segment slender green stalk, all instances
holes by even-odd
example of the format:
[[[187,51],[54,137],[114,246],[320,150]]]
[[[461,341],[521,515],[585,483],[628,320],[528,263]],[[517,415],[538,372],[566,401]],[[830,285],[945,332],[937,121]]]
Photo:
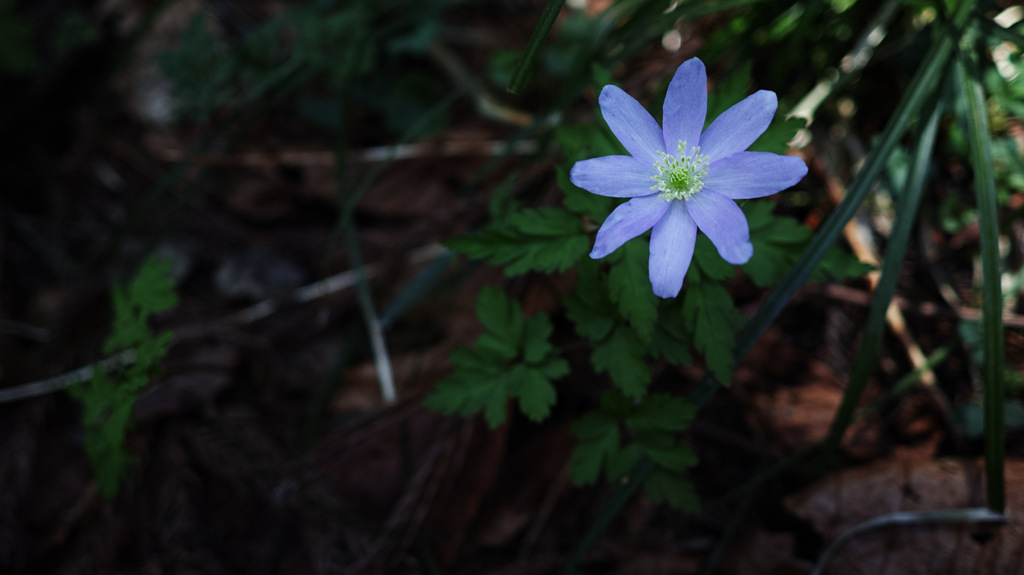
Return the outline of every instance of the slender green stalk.
[[[519,93],[525,85],[538,53],[565,1],[566,0],[548,0],[540,19],[531,36],[515,70],[508,89],[513,93]]]
[[[960,94],[967,103],[968,139],[971,163],[974,170],[980,235],[982,270],[982,338],[984,349],[983,381],[984,385],[985,463],[988,508],[994,512],[1003,513],[1005,506],[1004,459],[1005,427],[1004,410],[1005,384],[1003,380],[1004,362],[1004,348],[1002,316],[1002,300],[998,245],[999,238],[996,191],[992,166],[992,155],[985,98],[978,68],[969,46],[960,52],[958,65]]]
[[[852,422],[869,377],[874,368],[886,325],[886,317],[900,274],[908,242],[912,232],[922,197],[943,107],[940,99],[934,96],[930,115],[918,135],[904,190],[901,196],[892,233],[889,239],[879,281],[872,299],[862,342],[853,366],[853,372],[825,441],[823,457],[830,458],[838,446],[845,431]]]
[[[737,336],[736,357],[741,358],[777,316],[818,265],[828,250],[837,240],[847,222],[852,218],[883,170],[889,157],[913,118],[927,97],[932,93],[948,62],[958,35],[941,34],[928,52],[896,110],[879,139],[879,144],[869,155],[861,171],[853,181],[845,198],[825,222],[795,266],[770,294]],[[973,2],[961,2],[951,21],[955,30],[962,30],[973,8]]]

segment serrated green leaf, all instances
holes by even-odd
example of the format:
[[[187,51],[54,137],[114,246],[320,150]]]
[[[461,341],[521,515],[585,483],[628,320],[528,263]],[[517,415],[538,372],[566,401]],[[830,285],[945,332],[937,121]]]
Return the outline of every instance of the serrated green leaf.
[[[505,337],[497,335],[491,332],[485,332],[478,337],[476,341],[476,349],[490,358],[489,363],[504,363],[512,360],[519,355],[519,348],[509,343]]]
[[[138,308],[141,315],[148,315],[168,310],[177,305],[178,299],[174,289],[174,281],[171,275],[172,262],[168,259],[149,256],[142,264],[136,275],[130,283],[127,291],[132,304]]]
[[[504,221],[492,224],[479,233],[452,238],[444,242],[446,246],[473,259],[481,259],[492,265],[505,265],[505,275],[512,276],[519,275],[532,271],[547,273],[566,271],[590,250],[590,236],[584,231],[579,217],[565,210],[552,207],[544,207],[537,210],[526,210],[512,214]]]
[[[524,320],[519,304],[506,296],[502,291],[490,286],[485,286],[478,295],[476,307],[476,315],[481,324],[495,337],[514,349],[518,349],[523,338]]]
[[[691,266],[689,273],[690,283],[698,283],[706,279],[714,281],[720,281],[732,278],[736,275],[735,267],[722,259],[717,250],[705,234],[698,234],[696,241],[693,259],[697,266]]]
[[[600,475],[602,467],[616,455],[619,449],[619,431],[617,421],[599,413],[592,413],[584,416],[571,425],[571,431],[577,437],[578,442],[570,458],[570,472],[574,485],[593,485]]]
[[[693,467],[697,465],[698,461],[697,455],[691,448],[673,443],[655,445],[640,443],[639,437],[636,444],[660,466],[673,471],[680,472]]]
[[[614,482],[625,476],[643,455],[643,452],[636,443],[632,443],[620,448],[616,452],[608,457],[605,468],[605,479],[609,482]]]
[[[693,336],[683,318],[680,299],[678,298],[672,302],[662,305],[659,312],[659,316],[654,335],[648,347],[648,351],[655,357],[659,357],[674,365],[688,365],[692,363],[690,351],[693,344]]]
[[[520,409],[524,415],[532,421],[539,422],[547,418],[550,412],[550,408],[556,403],[556,393],[554,387],[544,373],[536,369],[521,364],[514,367],[509,377],[512,382],[512,391],[511,395],[518,398]]]
[[[644,484],[645,491],[651,502],[656,504],[666,502],[675,507],[691,513],[698,513],[700,509],[700,499],[692,484],[682,476],[664,469],[656,469]]]
[[[633,409],[631,414],[625,419],[628,426],[637,433],[660,430],[678,432],[688,428],[696,414],[696,408],[681,398],[663,394],[654,394],[646,398]]]
[[[523,341],[523,358],[528,363],[536,363],[545,359],[555,349],[548,340],[553,332],[553,327],[550,320],[546,314],[539,313],[526,320]]]
[[[728,386],[731,382],[731,375],[734,356],[734,344],[735,330],[744,321],[744,316],[736,309],[728,292],[720,284],[711,282],[702,282],[689,288],[684,299],[683,313],[687,323],[694,329],[694,346],[703,353],[709,370],[724,385]]]
[[[608,284],[611,300],[616,303],[619,311],[634,329],[642,342],[650,343],[658,313],[658,297],[653,293],[648,274],[648,243],[642,238],[635,238],[625,243],[618,251],[612,261],[608,277]]]
[[[500,368],[488,365],[478,366],[479,358],[472,349],[462,348],[463,352],[458,356],[463,364],[435,386],[434,390],[428,394],[423,403],[427,409],[447,415],[457,414],[464,417],[469,417],[483,412],[489,425],[492,429],[501,425],[505,421],[508,395],[507,389],[508,383],[507,378]],[[470,366],[465,361],[472,357],[474,365]],[[456,354],[452,355],[455,363]]]
[[[608,372],[614,383],[628,396],[635,398],[642,397],[646,392],[646,387],[650,380],[650,371],[644,359],[645,347],[639,340],[633,330],[619,323],[604,341],[594,344],[591,362],[598,373]]]
[[[588,258],[581,261],[577,268],[576,291],[562,299],[568,317],[574,323],[577,333],[593,342],[604,340],[616,324],[616,319],[608,293],[605,280],[596,263]]]
[[[786,119],[784,115],[780,112],[765,131],[752,145],[748,147],[748,151],[768,152],[778,154],[785,154],[789,148],[789,142],[793,140],[800,129],[805,126],[805,120],[795,117]]]
[[[566,375],[570,372],[568,362],[563,359],[552,357],[538,365],[531,365],[549,379],[554,380],[558,379]]]
[[[775,284],[791,269],[813,238],[812,231],[792,218],[775,216],[772,212],[772,204],[768,202],[748,202],[742,207],[748,218],[754,250],[752,258],[743,267],[744,272],[760,287],[767,287]],[[811,276],[812,281],[833,280],[862,275],[873,269],[837,247],[833,247],[827,253]]]

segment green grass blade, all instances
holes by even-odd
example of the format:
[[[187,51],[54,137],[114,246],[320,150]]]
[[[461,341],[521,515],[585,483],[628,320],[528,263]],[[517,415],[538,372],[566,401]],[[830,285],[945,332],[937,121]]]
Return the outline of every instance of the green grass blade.
[[[825,222],[805,252],[788,274],[770,294],[737,336],[736,360],[743,356],[768,326],[772,323],[800,286],[804,284],[826,253],[839,237],[846,223],[852,218],[885,167],[886,162],[904,132],[924,101],[934,90],[940,77],[945,69],[959,34],[941,34],[928,52],[892,117],[879,139],[879,144],[869,155],[861,171],[854,179],[845,198]],[[972,2],[962,2],[958,7],[952,22],[955,30],[962,30],[973,7]]]
[[[826,439],[823,453],[826,458],[832,456],[847,428],[851,424],[869,377],[876,364],[877,356],[886,326],[886,315],[899,278],[908,242],[912,232],[920,204],[935,143],[943,107],[939,98],[933,98],[931,113],[918,135],[904,189],[899,204],[893,229],[887,247],[880,278],[871,302],[864,334],[849,382]]]
[[[970,160],[974,170],[980,235],[982,270],[982,338],[984,349],[984,403],[986,488],[989,510],[1001,514],[1005,508],[1004,460],[1005,427],[1004,410],[1005,383],[1003,379],[1004,363],[1004,348],[1002,314],[1002,299],[998,242],[999,238],[996,189],[992,167],[992,155],[985,96],[976,62],[968,46],[960,55],[958,66],[960,81],[958,85],[962,96],[967,103],[968,140]]]
[[[532,34],[514,72],[508,90],[513,93],[519,93],[525,85],[538,53],[565,1],[566,0],[548,0],[539,21]]]

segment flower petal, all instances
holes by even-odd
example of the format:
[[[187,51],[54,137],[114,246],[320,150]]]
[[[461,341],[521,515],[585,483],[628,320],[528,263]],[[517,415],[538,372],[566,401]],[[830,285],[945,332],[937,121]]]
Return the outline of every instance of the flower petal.
[[[652,166],[647,165],[633,157],[617,155],[594,158],[576,162],[570,172],[570,181],[575,185],[592,193],[604,196],[624,198],[648,195],[656,192],[652,188],[652,177],[656,172]]]
[[[675,153],[680,142],[687,142],[687,148],[699,145],[701,133],[705,121],[707,106],[707,80],[705,66],[699,58],[692,58],[679,66],[668,88],[663,108],[664,143],[667,153]]]
[[[808,169],[803,159],[792,156],[785,156],[764,152],[739,152],[709,165],[708,174],[702,179],[704,186],[730,199],[747,199],[764,197],[778,192],[796,184],[807,174]]]
[[[665,152],[661,128],[650,114],[632,97],[616,86],[608,85],[601,92],[599,100],[603,118],[617,138],[631,155],[647,164],[652,165],[658,161],[657,152]]]
[[[735,202],[709,189],[705,189],[686,200],[687,211],[697,225],[709,238],[725,261],[737,265],[746,263],[753,254],[753,247],[749,237],[749,227],[745,215]]]
[[[652,195],[633,199],[617,207],[604,222],[598,232],[590,258],[597,259],[604,257],[617,249],[627,241],[645,232],[661,219],[668,208],[669,202],[656,195]]]
[[[697,225],[687,212],[685,201],[672,201],[668,210],[653,228],[650,245],[649,274],[654,294],[663,298],[676,297],[681,289],[683,281],[693,256],[696,238]]]
[[[707,129],[703,134],[700,142],[701,152],[711,163],[747,149],[767,128],[773,118],[777,105],[777,98],[773,92],[762,90],[749,96],[722,113]]]

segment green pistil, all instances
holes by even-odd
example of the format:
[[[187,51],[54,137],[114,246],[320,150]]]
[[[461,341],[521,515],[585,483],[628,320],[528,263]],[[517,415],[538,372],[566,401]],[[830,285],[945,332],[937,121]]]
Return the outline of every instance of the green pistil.
[[[708,161],[700,152],[700,147],[693,148],[689,156],[684,153],[686,142],[680,142],[678,148],[678,157],[661,152],[657,152],[660,160],[654,164],[657,174],[651,177],[656,183],[651,189],[661,192],[658,196],[666,200],[688,199],[701,190],[703,186],[702,179],[708,172]]]

